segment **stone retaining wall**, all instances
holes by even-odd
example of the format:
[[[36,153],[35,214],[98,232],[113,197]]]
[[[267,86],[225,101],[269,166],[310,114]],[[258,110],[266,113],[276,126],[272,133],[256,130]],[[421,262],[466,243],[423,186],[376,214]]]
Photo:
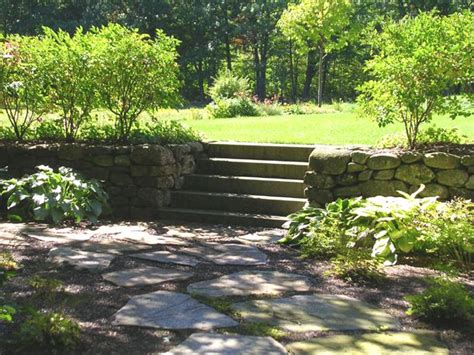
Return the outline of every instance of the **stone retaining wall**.
[[[368,197],[379,195],[390,196],[399,196],[397,190],[411,193],[417,190],[421,184],[426,185],[425,190],[418,196],[439,196],[443,201],[457,196],[466,198],[474,199],[474,153],[462,154],[457,155],[443,152],[381,151],[374,151],[354,148],[354,149],[331,147],[318,147],[312,153],[309,160],[309,170],[305,176],[305,183],[308,187],[305,192],[308,199],[313,205],[322,204],[341,198],[361,196]]]
[[[194,172],[198,155],[203,151],[203,144],[197,143],[164,146],[152,144],[148,145],[118,146],[70,144],[13,145],[9,144],[0,144],[0,167],[8,166],[8,171],[10,175],[19,177],[26,173],[34,172],[37,165],[47,165],[54,168],[61,166],[74,168],[85,176],[102,181],[110,197],[110,203],[114,211],[114,216],[124,218],[150,218],[155,215],[157,209],[170,204],[170,189],[181,189],[184,181],[184,175],[190,174]]]

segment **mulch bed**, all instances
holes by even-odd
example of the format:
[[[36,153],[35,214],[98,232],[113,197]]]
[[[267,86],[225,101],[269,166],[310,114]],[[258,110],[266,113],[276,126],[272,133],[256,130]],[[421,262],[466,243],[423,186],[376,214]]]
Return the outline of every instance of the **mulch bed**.
[[[185,281],[169,282],[152,286],[126,288],[116,286],[102,279],[99,273],[79,271],[67,266],[59,267],[46,261],[47,253],[53,245],[31,239],[31,247],[23,248],[14,248],[6,247],[23,267],[17,276],[5,285],[4,290],[7,300],[21,306],[30,305],[38,309],[61,310],[80,323],[82,331],[81,342],[75,353],[86,354],[135,354],[154,353],[166,351],[186,339],[194,331],[171,331],[112,325],[110,320],[113,314],[128,302],[130,296],[161,290],[184,292],[188,284],[246,270],[273,270],[300,274],[308,276],[314,284],[314,292],[348,295],[372,304],[399,318],[404,332],[416,329],[427,329],[435,331],[438,337],[446,343],[453,354],[474,354],[474,324],[439,325],[435,326],[423,323],[405,314],[408,305],[404,300],[404,295],[420,293],[426,286],[422,278],[436,273],[426,268],[407,265],[399,265],[387,269],[388,278],[382,285],[354,285],[323,275],[328,268],[328,261],[300,260],[297,251],[277,245],[259,245],[260,249],[269,256],[268,265],[247,267],[235,266],[221,266],[205,261],[195,267],[188,267],[169,264],[160,264],[131,258],[126,255],[118,256],[107,271],[115,271],[138,266],[151,265],[178,270],[194,271],[195,276]],[[212,226],[196,224],[187,224],[179,228],[184,232],[193,232],[204,236],[206,241],[230,242],[239,236],[261,230],[256,228],[231,228],[223,226]],[[34,274],[61,280],[65,286],[65,292],[57,295],[53,307],[43,298],[33,297],[31,288],[26,285],[26,280]],[[279,341],[283,344],[291,341],[335,334],[326,332],[299,334],[290,334]],[[157,233],[163,233],[170,226],[175,229],[177,225],[161,224],[154,227]],[[474,291],[474,280],[466,275],[462,280],[470,289]],[[177,250],[176,246],[155,246],[151,250]],[[11,337],[5,327],[0,327],[0,337]],[[12,349],[0,350],[0,354],[13,353]],[[36,348],[34,353],[41,353]]]

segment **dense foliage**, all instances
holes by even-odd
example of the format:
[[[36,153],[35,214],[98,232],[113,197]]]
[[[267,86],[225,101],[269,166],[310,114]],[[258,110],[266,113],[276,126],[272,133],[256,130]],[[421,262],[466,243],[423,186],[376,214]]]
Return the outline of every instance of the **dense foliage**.
[[[89,1],[85,0],[46,0],[38,1],[16,0],[0,0],[0,33],[40,34],[43,25],[55,29],[61,28],[71,34],[79,25],[86,29],[113,22],[137,29],[154,37],[157,28],[181,41],[179,52],[180,77],[183,81],[182,92],[189,101],[203,100],[209,84],[223,66],[242,76],[250,77],[252,89],[257,93],[257,80],[260,93],[265,92],[265,96],[277,95],[292,100],[317,96],[317,88],[319,53],[282,36],[280,28],[276,25],[284,9],[296,1],[283,0],[273,1],[251,0],[205,0],[201,1],[167,0],[146,1],[116,0]],[[359,36],[350,38],[347,45],[328,54],[323,62],[323,85],[327,102],[336,99],[353,100],[356,95],[355,86],[368,77],[361,69],[369,53]],[[421,11],[429,11],[436,7],[443,16],[464,9],[472,9],[472,2],[464,0],[382,0],[352,1],[353,10],[350,20],[350,28],[363,26],[380,15],[397,20],[407,15],[415,16]]]
[[[408,17],[399,22],[388,22],[383,26],[382,31],[373,30],[367,35],[368,43],[376,54],[366,63],[367,69],[374,78],[361,86],[362,94],[359,99],[363,113],[377,121],[382,127],[395,121],[403,122],[410,149],[415,147],[421,125],[430,121],[435,113],[448,113],[453,118],[460,115],[469,116],[472,112],[472,107],[466,106],[458,96],[446,96],[446,92],[453,87],[464,87],[470,84],[474,76],[474,68],[471,54],[473,50],[472,32],[474,16],[471,12],[458,13],[444,17],[433,12],[421,14],[414,18]],[[472,94],[466,98],[472,100]]]
[[[435,323],[454,321],[469,321],[474,315],[474,299],[466,288],[460,283],[442,277],[428,279],[429,287],[420,294],[407,296],[406,299],[410,304],[410,308],[408,309],[407,313]]]
[[[151,37],[115,24],[111,24],[100,28],[94,28],[87,33],[80,27],[72,35],[62,30],[55,31],[44,27],[41,37],[23,37],[16,35],[8,36],[0,42],[0,108],[4,108],[11,127],[2,129],[2,138],[21,140],[32,138],[42,138],[43,134],[70,141],[77,140],[81,135],[81,129],[93,121],[93,110],[106,109],[113,115],[113,131],[110,138],[114,141],[127,141],[133,128],[139,127],[138,118],[142,112],[169,106],[178,100],[177,90],[178,86],[176,58],[177,41],[158,31]],[[60,117],[45,119],[47,113],[56,114]]]
[[[64,220],[71,220],[78,222],[84,219],[96,224],[98,218],[107,206],[107,195],[102,188],[99,182],[92,180],[86,180],[70,169],[63,167],[59,168],[57,172],[46,166],[38,166],[38,172],[19,179],[0,180],[0,194],[6,201],[8,218],[13,221],[31,220],[58,223]]]
[[[338,200],[329,204],[324,208],[307,208],[290,216],[288,236],[280,242],[300,247],[304,256],[333,257],[340,255],[346,255],[350,249],[370,252],[373,259],[381,260],[388,266],[396,263],[400,255],[418,255],[435,256],[444,261],[453,261],[459,266],[468,270],[472,268],[472,255],[474,251],[474,204],[464,199],[445,203],[437,201],[436,198],[416,198],[420,190],[412,195],[402,193],[403,197],[385,197],[381,196],[364,199],[359,198],[355,199]]]

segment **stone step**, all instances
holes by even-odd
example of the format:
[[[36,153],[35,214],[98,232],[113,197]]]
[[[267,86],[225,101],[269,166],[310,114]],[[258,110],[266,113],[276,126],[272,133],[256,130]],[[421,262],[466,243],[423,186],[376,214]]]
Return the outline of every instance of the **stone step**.
[[[304,198],[299,198],[275,196],[253,195],[247,195],[228,193],[214,193],[198,191],[173,191],[171,194],[172,207],[183,208],[189,208],[198,209],[203,208],[209,210],[249,213],[261,213],[275,215],[286,216],[302,208],[306,201]]]
[[[169,208],[161,208],[158,212],[159,220],[181,221],[188,221],[193,222],[243,226],[251,226],[271,228],[280,228],[287,220],[287,218],[280,216],[266,215],[246,213],[240,213],[198,209],[173,208],[167,207]]]
[[[198,166],[197,173],[201,174],[218,175],[246,176],[257,177],[265,177],[291,179],[302,179],[304,176],[308,166],[308,164],[304,162],[288,161],[266,160],[234,159],[226,158],[211,158],[207,159],[202,159],[198,161]]]
[[[193,174],[185,177],[184,190],[191,190],[217,192],[224,192],[259,195],[278,196],[303,198],[305,186],[303,180],[291,179],[267,178],[256,177],[238,176],[208,175]]]
[[[207,150],[210,157],[233,158],[242,159],[265,160],[291,161],[308,162],[309,156],[316,146],[310,145],[274,144],[266,144],[238,142],[210,142]]]
[[[248,195],[229,193],[198,191],[191,191],[181,190],[181,191],[171,191],[171,206],[181,208],[201,208],[209,210],[214,210],[232,212],[257,213],[262,213],[280,216],[286,216],[301,209],[307,201],[303,198],[276,196],[252,195]]]

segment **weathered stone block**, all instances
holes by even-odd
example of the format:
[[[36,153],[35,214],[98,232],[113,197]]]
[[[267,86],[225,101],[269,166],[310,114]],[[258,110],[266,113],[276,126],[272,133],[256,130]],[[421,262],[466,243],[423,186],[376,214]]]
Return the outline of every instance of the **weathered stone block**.
[[[347,172],[350,173],[360,172],[366,170],[367,168],[367,166],[365,165],[353,162],[349,162],[347,166]]]
[[[76,144],[64,144],[59,147],[58,152],[58,158],[61,160],[78,160],[84,157],[85,151],[84,147],[80,145]]]
[[[109,155],[98,155],[93,158],[93,163],[99,166],[104,167],[110,167],[114,165],[114,160],[113,156]]]
[[[457,168],[460,164],[460,157],[455,155],[443,152],[434,152],[432,153],[428,153],[424,155],[423,159],[425,164],[429,167],[440,169],[452,169]]]
[[[395,170],[391,169],[393,170],[380,170],[375,172],[373,176],[374,179],[377,180],[391,180],[393,179],[395,174]]]
[[[110,175],[110,182],[115,185],[122,186],[133,185],[133,181],[130,175],[125,173],[120,173],[112,172]]]
[[[373,180],[369,180],[369,181],[361,183],[359,185],[361,192],[364,197],[372,197],[380,195],[383,196],[397,196],[399,195],[397,191],[401,191],[408,192],[408,189],[406,184],[400,181],[391,181]]]
[[[366,171],[362,171],[358,176],[358,180],[362,182],[370,180],[372,178],[374,171],[372,170],[364,170]]]
[[[89,169],[84,172],[87,176],[100,180],[107,180],[109,177],[109,170],[106,168],[96,167],[92,167],[94,168]]]
[[[314,187],[309,187],[305,189],[305,196],[311,201],[316,202],[321,204],[325,204],[329,202],[334,201],[334,196],[332,192],[330,190],[313,188]]]
[[[186,175],[191,174],[195,171],[196,167],[196,163],[194,157],[190,155],[185,155],[187,156],[184,156],[180,163],[181,169],[181,174],[182,174]]]
[[[466,188],[469,189],[474,190],[474,174],[472,177],[471,175],[465,185]]]
[[[159,176],[176,175],[178,172],[178,168],[176,164],[168,164],[170,165],[158,166],[151,166],[148,175],[151,176]]]
[[[190,142],[186,144],[190,147],[192,153],[194,154],[203,152],[204,148],[203,144],[199,142]]]
[[[437,181],[441,184],[451,187],[463,187],[469,178],[468,174],[465,170],[457,169],[450,170],[443,170],[439,171],[436,175]]]
[[[419,193],[418,197],[434,197],[438,196],[440,200],[444,200],[448,198],[449,198],[449,191],[447,187],[438,184],[432,183],[433,184],[429,184],[425,185],[425,189]],[[418,190],[420,186],[411,186],[409,192],[411,194],[412,194]]]
[[[150,167],[148,166],[138,165],[134,165],[130,167],[131,176],[133,177],[137,177],[150,176]]]
[[[471,200],[474,200],[474,190],[471,190],[464,188],[450,187],[449,190],[450,194],[450,198],[454,198],[458,197]]]
[[[166,203],[166,197],[163,191],[158,189],[152,188],[139,188],[136,197],[132,199],[132,205],[135,207],[163,207]]]
[[[356,197],[361,195],[361,190],[359,186],[348,186],[344,187],[341,187],[335,188],[333,193],[336,198],[343,198]]]
[[[134,146],[130,157],[133,163],[140,165],[166,165],[174,163],[174,157],[172,151],[162,146],[156,145],[137,145],[139,146]]]
[[[412,151],[406,151],[401,154],[400,158],[403,163],[409,164],[417,162],[423,159],[423,155],[421,153]]]
[[[415,185],[426,184],[432,181],[436,177],[433,171],[422,163],[417,163],[415,164],[403,165],[399,167],[396,171],[395,176],[396,179],[409,183],[411,185]]]
[[[396,154],[388,153],[378,153],[369,157],[367,164],[369,169],[376,170],[383,170],[394,169],[400,166],[401,162],[400,158]]]
[[[340,149],[329,147],[325,148],[318,148],[314,150],[311,154],[309,159],[309,163],[310,169],[320,173],[332,175],[338,175],[344,173],[351,158],[350,157],[351,152],[346,149]]]
[[[355,184],[358,182],[358,178],[356,174],[345,174],[337,176],[335,180],[337,185],[344,186],[350,186]]]
[[[131,164],[129,155],[116,155],[114,159],[114,164],[118,166],[130,166],[130,164]]]
[[[353,151],[351,154],[351,158],[354,163],[362,164],[366,164],[367,161],[371,155],[371,153],[366,151]]]
[[[335,186],[335,182],[333,177],[328,175],[317,173],[313,171],[308,171],[305,175],[304,181],[306,185],[309,185],[317,188],[326,189],[330,189],[334,187]]]
[[[466,155],[461,158],[461,164],[465,166],[470,167],[474,166],[474,155]]]

